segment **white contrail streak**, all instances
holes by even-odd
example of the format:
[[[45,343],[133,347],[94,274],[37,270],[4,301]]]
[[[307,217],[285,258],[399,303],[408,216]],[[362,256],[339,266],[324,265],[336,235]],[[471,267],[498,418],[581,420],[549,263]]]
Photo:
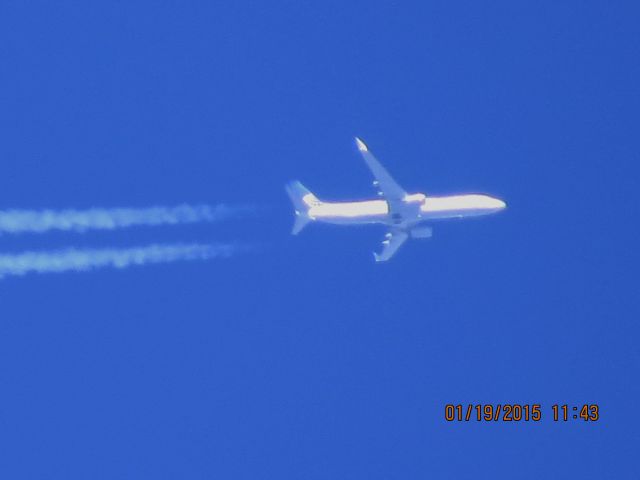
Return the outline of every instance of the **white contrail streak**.
[[[174,207],[126,208],[95,208],[84,210],[24,210],[16,209],[0,211],[0,233],[41,233],[53,230],[71,231],[82,232],[88,230],[111,230],[136,226],[151,226],[183,224],[218,221],[250,211],[248,207],[232,207],[224,205],[188,205],[184,204]]]
[[[122,269],[136,265],[143,265],[183,261],[208,260],[220,257],[227,257],[246,248],[234,245],[222,244],[154,244],[146,246],[120,249],[116,248],[98,249],[72,249],[57,251],[46,251],[40,252],[30,251],[17,254],[0,254],[0,278],[11,276],[20,276],[30,273],[47,273],[80,272],[109,267],[118,269]]]

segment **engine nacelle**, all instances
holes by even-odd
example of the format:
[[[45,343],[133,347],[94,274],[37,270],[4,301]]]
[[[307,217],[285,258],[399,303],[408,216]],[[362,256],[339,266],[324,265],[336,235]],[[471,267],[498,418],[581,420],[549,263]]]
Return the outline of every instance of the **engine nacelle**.
[[[433,231],[432,227],[424,226],[420,227],[417,227],[411,230],[411,237],[414,238],[430,238],[432,235]]]

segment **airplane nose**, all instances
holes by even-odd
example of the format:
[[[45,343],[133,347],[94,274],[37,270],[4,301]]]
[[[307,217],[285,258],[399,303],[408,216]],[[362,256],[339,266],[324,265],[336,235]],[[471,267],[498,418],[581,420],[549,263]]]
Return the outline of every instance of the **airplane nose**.
[[[504,201],[494,197],[489,197],[488,205],[490,209],[495,210],[502,210],[506,208],[506,204]]]

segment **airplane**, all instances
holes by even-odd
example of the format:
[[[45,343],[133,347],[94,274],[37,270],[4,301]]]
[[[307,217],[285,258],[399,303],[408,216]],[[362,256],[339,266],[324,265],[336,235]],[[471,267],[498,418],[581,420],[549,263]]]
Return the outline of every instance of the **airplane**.
[[[432,227],[420,224],[434,220],[480,216],[496,213],[506,208],[506,203],[498,198],[479,194],[469,194],[439,197],[431,197],[421,193],[407,193],[391,176],[360,138],[356,137],[355,142],[367,165],[375,179],[373,183],[382,199],[350,202],[326,202],[319,199],[298,181],[293,181],[286,185],[286,190],[294,206],[296,219],[291,234],[296,235],[309,223],[314,221],[342,225],[381,224],[390,228],[384,239],[381,253],[374,253],[375,262],[389,261],[408,238],[430,238],[433,232]]]

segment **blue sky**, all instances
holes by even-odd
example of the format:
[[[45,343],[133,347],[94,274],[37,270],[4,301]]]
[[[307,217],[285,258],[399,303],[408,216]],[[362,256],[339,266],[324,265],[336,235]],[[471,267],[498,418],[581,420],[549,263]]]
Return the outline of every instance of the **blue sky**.
[[[257,205],[263,213],[252,218],[207,225],[0,237],[2,253],[77,247],[127,247],[157,242],[239,242],[257,244],[260,250],[226,259],[74,274],[35,275],[0,280],[0,477],[5,478],[306,478],[637,478],[639,372],[638,203],[639,11],[634,2],[235,2],[5,2],[0,8],[0,205],[7,208],[76,208],[218,203]],[[352,141],[359,135],[406,189],[438,194],[472,191],[504,197],[510,208],[496,217],[437,225],[433,240],[408,243],[389,264],[375,265],[371,256],[384,235],[383,228],[336,228],[313,224],[298,237],[289,236],[293,215],[282,186],[296,177],[325,200],[372,196],[371,179]],[[540,423],[446,423],[443,416],[446,403],[542,403],[544,418]],[[599,403],[601,421],[554,423],[549,412],[552,404]]]

